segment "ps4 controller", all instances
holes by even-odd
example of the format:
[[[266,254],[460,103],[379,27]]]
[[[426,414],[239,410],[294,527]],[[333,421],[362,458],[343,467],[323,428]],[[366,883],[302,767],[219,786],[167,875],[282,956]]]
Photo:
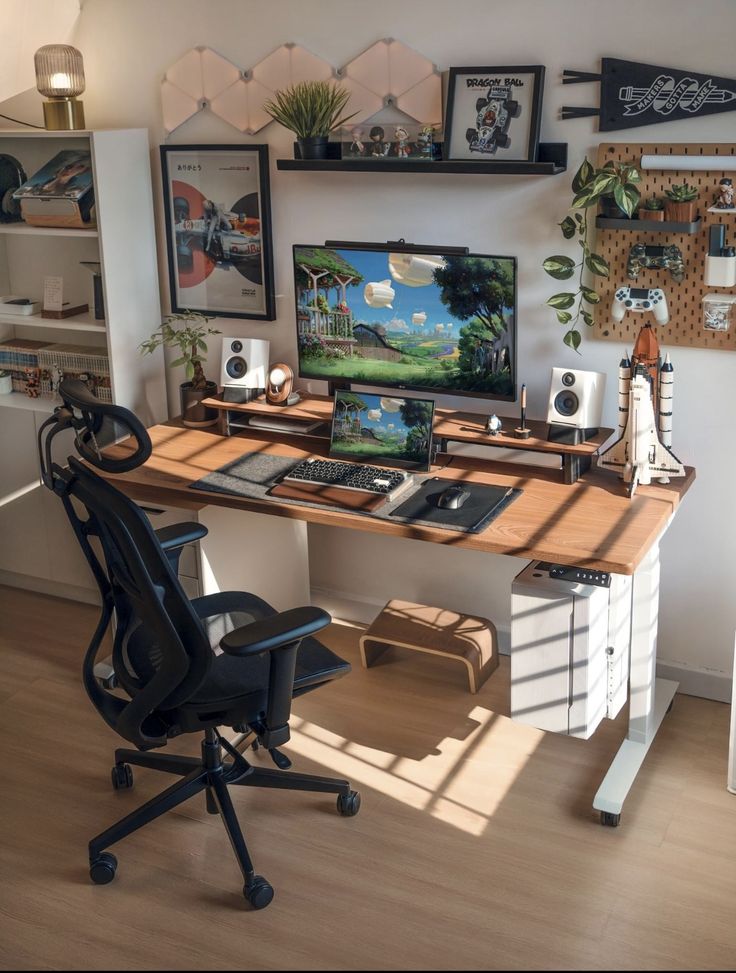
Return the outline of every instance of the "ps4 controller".
[[[642,268],[648,269],[652,268],[669,270],[672,279],[677,282],[681,282],[685,275],[685,267],[682,253],[678,245],[672,244],[662,246],[636,243],[630,247],[627,263],[627,277],[634,280],[638,279]]]
[[[669,315],[665,293],[661,288],[638,288],[626,286],[621,286],[616,290],[611,313],[614,321],[622,321],[628,310],[641,313],[652,312],[658,324],[667,324],[669,320]]]

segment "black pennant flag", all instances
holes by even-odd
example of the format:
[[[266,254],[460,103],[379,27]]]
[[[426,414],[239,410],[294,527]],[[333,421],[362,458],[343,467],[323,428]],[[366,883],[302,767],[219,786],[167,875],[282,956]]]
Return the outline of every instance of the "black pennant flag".
[[[710,75],[612,58],[602,58],[600,74],[567,70],[563,71],[563,84],[601,81],[600,109],[563,107],[561,113],[563,119],[599,114],[599,131],[611,131],[736,110],[736,80]]]

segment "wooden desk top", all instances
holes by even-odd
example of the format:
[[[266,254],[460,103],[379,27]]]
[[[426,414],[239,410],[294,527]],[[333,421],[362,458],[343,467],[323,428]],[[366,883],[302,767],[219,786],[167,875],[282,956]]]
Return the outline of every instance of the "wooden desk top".
[[[447,465],[432,472],[449,480],[465,480],[522,488],[523,494],[482,533],[474,535],[372,518],[368,516],[284,503],[275,499],[260,500],[188,489],[189,484],[246,453],[257,450],[269,454],[294,456],[295,462],[311,453],[289,445],[240,436],[225,438],[210,431],[187,429],[173,422],[149,429],[154,448],[153,455],[142,468],[109,478],[136,501],[200,509],[208,504],[260,512],[322,524],[435,542],[492,553],[577,565],[622,574],[631,574],[668,523],[695,478],[695,470],[687,467],[687,475],[666,485],[639,486],[633,499],[627,499],[618,477],[606,471],[592,470],[572,485],[561,484],[551,470],[513,466],[509,473],[501,472],[501,465],[467,457],[444,456]],[[125,450],[123,443],[114,450]]]

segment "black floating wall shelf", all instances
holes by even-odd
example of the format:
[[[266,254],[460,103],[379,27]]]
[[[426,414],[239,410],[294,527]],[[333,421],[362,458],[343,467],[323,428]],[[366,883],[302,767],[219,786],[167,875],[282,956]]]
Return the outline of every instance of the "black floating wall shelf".
[[[616,218],[597,216],[595,223],[596,227],[603,229],[637,232],[696,234],[701,230],[702,220],[699,216],[694,222],[657,221],[655,220]]]
[[[485,174],[553,175],[566,171],[567,166],[567,143],[540,143],[537,162],[517,160],[438,160],[434,161],[390,160],[344,160],[336,158],[317,160],[283,159],[276,160],[278,170],[321,172],[326,171],[357,172],[386,172]]]

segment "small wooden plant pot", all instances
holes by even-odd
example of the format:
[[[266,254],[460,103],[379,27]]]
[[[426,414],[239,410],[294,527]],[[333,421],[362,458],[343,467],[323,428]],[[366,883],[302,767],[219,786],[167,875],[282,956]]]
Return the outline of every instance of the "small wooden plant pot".
[[[640,211],[640,217],[647,221],[664,221],[665,217],[665,213],[664,209],[654,210],[645,208]]]
[[[696,218],[695,212],[696,208],[696,201],[684,202],[676,202],[668,200],[665,203],[665,219],[669,222],[692,223]]]

